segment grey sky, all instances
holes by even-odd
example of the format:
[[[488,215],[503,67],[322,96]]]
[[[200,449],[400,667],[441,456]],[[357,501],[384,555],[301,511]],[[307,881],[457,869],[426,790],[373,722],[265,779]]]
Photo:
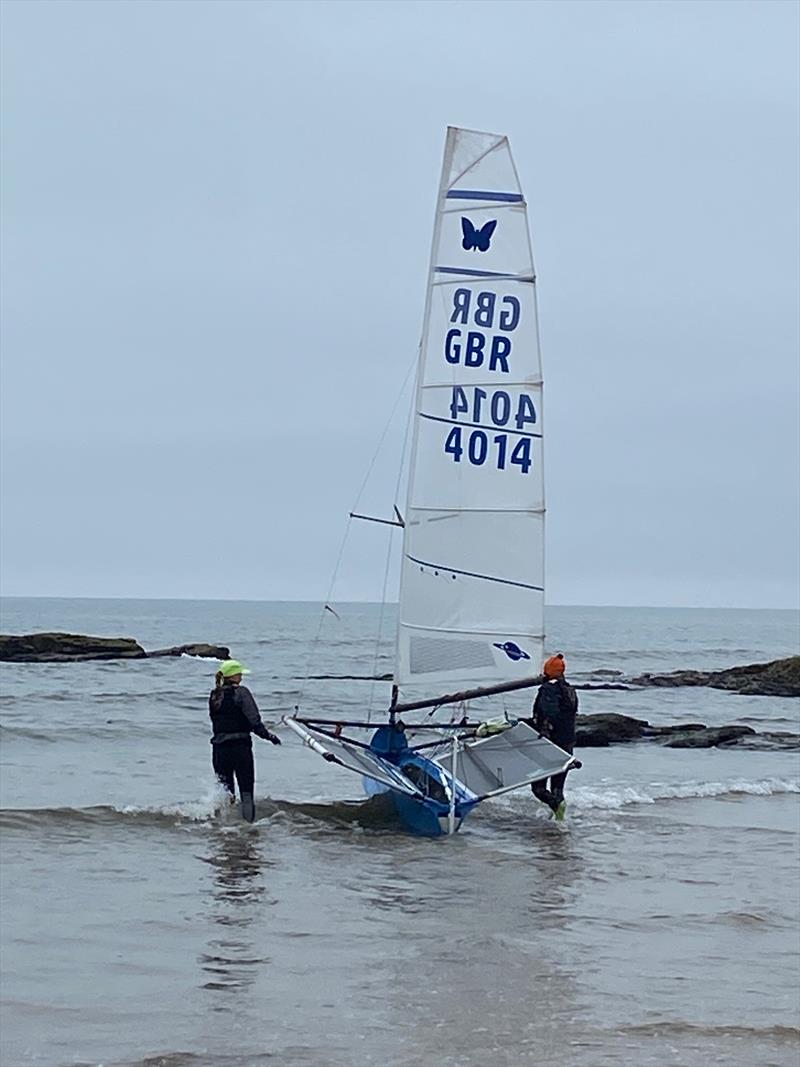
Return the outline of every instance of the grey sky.
[[[2,584],[6,594],[171,596],[319,599],[325,595],[350,506],[417,350],[441,150],[447,123],[508,134],[529,202],[538,275],[546,397],[548,601],[556,603],[794,606],[798,598],[798,5],[792,2],[350,3],[22,2],[3,3],[2,482]],[[379,599],[386,543],[379,527],[356,529],[335,597]],[[405,419],[397,417],[363,503],[388,510]]]

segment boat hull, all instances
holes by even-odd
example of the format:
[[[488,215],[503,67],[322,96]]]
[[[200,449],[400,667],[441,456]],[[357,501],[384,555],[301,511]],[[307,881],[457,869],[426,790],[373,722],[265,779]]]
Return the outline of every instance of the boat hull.
[[[383,727],[374,736],[373,743],[383,758],[388,758],[402,773],[423,791],[424,795],[413,796],[367,778],[362,778],[366,794],[389,793],[398,817],[408,831],[418,836],[433,837],[445,836],[458,831],[466,817],[479,800],[459,782],[455,780],[439,765],[407,747],[402,733],[393,727]],[[450,795],[455,788],[455,804],[454,817],[451,821]]]
[[[406,829],[418,836],[432,837],[447,836],[450,832],[449,809],[436,802],[418,799],[392,790],[392,798],[396,812]],[[467,814],[457,809],[452,832],[458,832]]]
[[[452,832],[457,832],[476,803],[457,804],[453,826],[451,832],[449,806],[435,800],[413,797],[390,788],[366,777],[362,779],[366,795],[370,797],[379,795],[388,796],[398,817],[405,829],[417,836],[433,837],[446,836]]]

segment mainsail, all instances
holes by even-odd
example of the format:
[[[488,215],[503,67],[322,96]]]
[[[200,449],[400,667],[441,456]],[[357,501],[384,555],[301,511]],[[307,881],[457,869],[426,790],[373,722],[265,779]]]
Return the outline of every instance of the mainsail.
[[[542,449],[542,390],[534,270],[525,202],[506,137],[449,127],[438,198],[418,373],[404,534],[395,683],[399,686],[421,683],[434,693],[456,681],[510,681],[538,674],[543,651],[544,509]]]

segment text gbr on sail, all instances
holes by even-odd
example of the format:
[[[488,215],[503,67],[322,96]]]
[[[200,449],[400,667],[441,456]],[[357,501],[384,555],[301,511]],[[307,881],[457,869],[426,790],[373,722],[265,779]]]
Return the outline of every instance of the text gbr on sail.
[[[454,365],[462,362],[465,367],[480,367],[486,363],[488,370],[509,373],[508,361],[512,348],[511,338],[506,335],[517,329],[520,319],[520,302],[516,297],[509,295],[502,296],[490,291],[482,291],[475,294],[468,288],[458,288],[453,295],[453,310],[449,322],[467,325],[471,322],[482,329],[463,331],[456,327],[450,329],[446,334],[444,355],[447,362]],[[501,333],[493,333],[490,338],[481,330],[492,330],[496,324]]]

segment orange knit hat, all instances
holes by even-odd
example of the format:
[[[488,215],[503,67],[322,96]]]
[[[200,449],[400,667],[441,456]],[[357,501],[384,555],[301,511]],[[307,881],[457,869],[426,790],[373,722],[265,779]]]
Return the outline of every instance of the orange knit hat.
[[[555,679],[564,675],[566,664],[562,653],[557,653],[546,660],[543,667],[543,673],[548,678]]]

